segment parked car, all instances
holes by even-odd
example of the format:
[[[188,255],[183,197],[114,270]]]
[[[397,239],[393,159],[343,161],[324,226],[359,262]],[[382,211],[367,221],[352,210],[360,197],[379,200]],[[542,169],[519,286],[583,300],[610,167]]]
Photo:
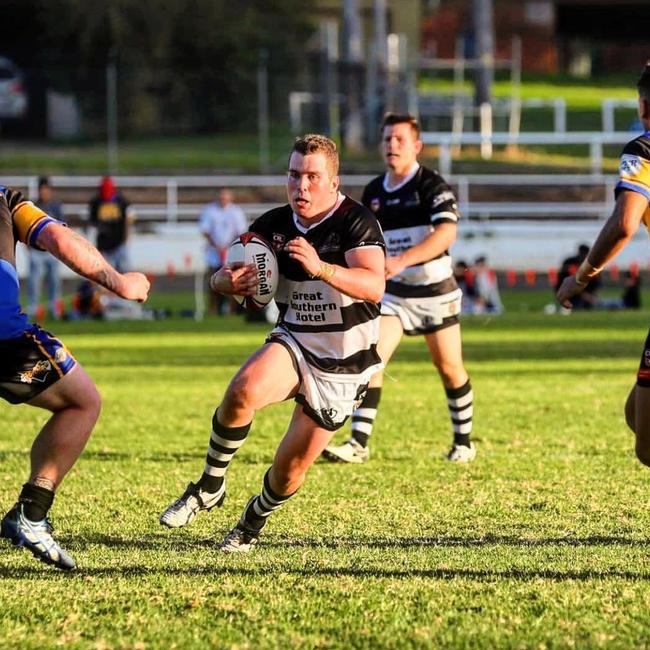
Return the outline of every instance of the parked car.
[[[25,116],[28,101],[24,86],[22,73],[14,63],[5,57],[0,57],[0,119],[19,119]]]

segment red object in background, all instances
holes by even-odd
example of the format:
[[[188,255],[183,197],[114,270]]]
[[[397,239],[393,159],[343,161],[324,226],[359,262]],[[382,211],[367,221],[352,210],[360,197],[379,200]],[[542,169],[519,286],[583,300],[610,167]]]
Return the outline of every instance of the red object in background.
[[[552,267],[548,269],[548,280],[549,286],[553,288],[557,285],[558,277],[558,273],[557,268],[553,267]]]
[[[529,286],[534,286],[536,283],[536,271],[533,269],[527,269],[525,272],[525,276],[526,284]]]
[[[469,288],[473,287],[474,283],[474,274],[470,269],[466,269],[464,273],[466,285]]]
[[[568,266],[568,271],[569,275],[574,275],[577,271],[578,269],[578,265],[572,264]]]
[[[619,268],[616,264],[613,264],[608,268],[610,277],[614,282],[618,282],[620,277]]]
[[[170,277],[174,277],[176,274],[176,268],[173,262],[168,262],[167,267],[167,276]]]
[[[102,200],[107,202],[113,200],[116,194],[116,190],[115,185],[111,177],[107,176],[102,179],[100,186],[100,195]]]
[[[639,264],[636,262],[632,262],[630,265],[629,271],[633,278],[637,278],[639,275],[640,271]]]
[[[192,265],[192,256],[189,252],[184,255],[184,264],[186,269],[191,269]]]
[[[516,272],[512,269],[508,269],[506,272],[506,282],[509,287],[513,287],[516,285],[517,281],[517,277]]]

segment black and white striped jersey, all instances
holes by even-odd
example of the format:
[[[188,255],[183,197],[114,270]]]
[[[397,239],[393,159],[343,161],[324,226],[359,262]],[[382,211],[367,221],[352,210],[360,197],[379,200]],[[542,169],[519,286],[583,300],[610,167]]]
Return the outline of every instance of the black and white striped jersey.
[[[259,217],[249,230],[263,236],[276,250],[280,277],[275,299],[280,313],[278,324],[290,332],[311,365],[325,372],[340,374],[358,374],[381,362],[376,350],[380,310],[376,303],[351,298],[318,279],[311,279],[298,261],[292,259],[284,249],[285,244],[299,236],[304,237],[316,250],[321,260],[328,263],[348,267],[345,257],[346,252],[363,246],[378,246],[384,249],[385,245],[380,226],[370,211],[355,201],[341,194],[335,208],[321,221],[307,228],[300,225],[289,204],[275,209]]]
[[[456,223],[460,216],[455,196],[451,188],[438,173],[416,163],[410,174],[398,186],[388,187],[388,173],[377,177],[368,184],[363,192],[362,203],[374,212],[383,230],[387,248],[387,255],[396,256],[425,240],[439,224],[446,222]],[[457,285],[454,279],[450,253],[446,251],[434,259],[408,267],[400,274],[387,281],[386,293],[406,298],[442,295],[456,289]]]

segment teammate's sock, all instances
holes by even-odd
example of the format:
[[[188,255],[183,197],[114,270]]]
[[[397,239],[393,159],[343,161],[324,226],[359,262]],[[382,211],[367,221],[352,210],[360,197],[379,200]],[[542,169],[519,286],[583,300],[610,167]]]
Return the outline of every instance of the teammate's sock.
[[[222,486],[227,468],[234,455],[244,442],[250,429],[251,423],[238,427],[226,427],[219,423],[217,416],[218,408],[213,415],[212,424],[213,429],[210,438],[205,467],[202,476],[196,484],[207,492],[217,492]]]
[[[374,424],[381,395],[381,387],[375,387],[373,388],[368,388],[365,396],[359,407],[353,411],[351,425],[352,433],[352,437],[364,448],[368,446],[368,441],[373,429]]]
[[[279,495],[270,488],[269,475],[270,470],[267,470],[264,479],[262,492],[250,500],[242,516],[242,521],[247,528],[256,532],[260,531],[266,523],[269,515],[282,507],[296,492],[289,495]]]
[[[458,388],[449,389],[445,389],[451,419],[454,438],[454,443],[459,445],[470,446],[470,437],[472,430],[473,406],[473,392],[469,378],[464,385]]]
[[[55,494],[53,491],[30,483],[25,483],[21,491],[19,498],[19,502],[23,504],[23,511],[25,516],[30,520],[35,522],[43,520],[46,516],[54,500]]]

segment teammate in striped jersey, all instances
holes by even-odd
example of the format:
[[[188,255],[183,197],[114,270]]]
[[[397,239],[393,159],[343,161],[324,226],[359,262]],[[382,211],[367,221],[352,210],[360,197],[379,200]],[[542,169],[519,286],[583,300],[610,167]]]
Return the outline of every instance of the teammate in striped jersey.
[[[150,283],[141,273],[119,273],[106,262],[98,250],[82,237],[23,198],[19,191],[0,186],[0,397],[13,404],[24,403],[51,411],[52,415],[34,441],[31,451],[31,470],[29,480],[24,484],[17,503],[4,517],[0,526],[0,537],[7,538],[17,546],[26,546],[39,560],[65,570],[74,569],[75,561],[52,537],[52,527],[47,516],[54,499],[56,489],[82,452],[99,414],[100,397],[92,381],[80,365],[70,354],[61,341],[34,324],[30,324],[19,303],[19,286],[15,263],[15,245],[20,241],[32,248],[47,251],[78,273],[125,298],[142,301],[147,297]]]
[[[403,335],[423,335],[434,363],[444,386],[453,434],[452,446],[446,457],[453,462],[469,462],[475,458],[476,448],[470,439],[473,416],[473,394],[470,380],[463,363],[459,317],[462,293],[455,281],[449,249],[456,237],[459,213],[455,197],[451,189],[439,174],[419,164],[417,158],[422,149],[419,125],[411,115],[387,114],[382,124],[382,143],[386,172],[369,183],[363,194],[362,202],[374,212],[384,232],[387,248],[385,273],[387,281],[385,294],[382,300],[379,353],[386,365],[397,347]],[[352,416],[352,437],[341,445],[328,446],[323,455],[327,460],[357,463],[367,462],[369,456],[368,441],[373,429],[382,390],[383,374],[380,370],[372,379],[364,401]]]
[[[645,132],[624,147],[620,161],[619,180],[615,189],[615,206],[612,214],[604,225],[585,259],[575,273],[564,280],[557,292],[557,299],[566,308],[571,308],[571,298],[580,294],[601,271],[605,265],[615,257],[633,237],[642,222],[650,231],[650,60],[637,83],[639,98],[639,116]],[[650,466],[650,332],[646,339],[636,381],[627,399],[625,406],[626,422],[636,436],[636,456],[645,465]]]
[[[221,544],[224,552],[247,552],[253,547],[270,514],[281,507],[301,487],[308,469],[361,400],[371,377],[382,365],[377,349],[379,326],[379,302],[384,291],[384,241],[378,222],[370,211],[339,192],[337,145],[322,135],[308,135],[296,141],[290,156],[287,183],[288,205],[269,211],[254,222],[250,230],[264,237],[276,250],[281,281],[275,297],[280,313],[277,327],[271,332],[264,346],[252,355],[235,375],[212,419],[212,430],[203,475],[161,514],[160,523],[173,529],[189,524],[199,511],[222,505],[226,490],[225,473],[234,455],[246,439],[256,410],[294,397],[296,403],[290,425],[263,480],[262,492],[249,500],[240,519]],[[223,268],[214,275],[210,284],[223,294],[251,294],[258,281],[254,267]]]

